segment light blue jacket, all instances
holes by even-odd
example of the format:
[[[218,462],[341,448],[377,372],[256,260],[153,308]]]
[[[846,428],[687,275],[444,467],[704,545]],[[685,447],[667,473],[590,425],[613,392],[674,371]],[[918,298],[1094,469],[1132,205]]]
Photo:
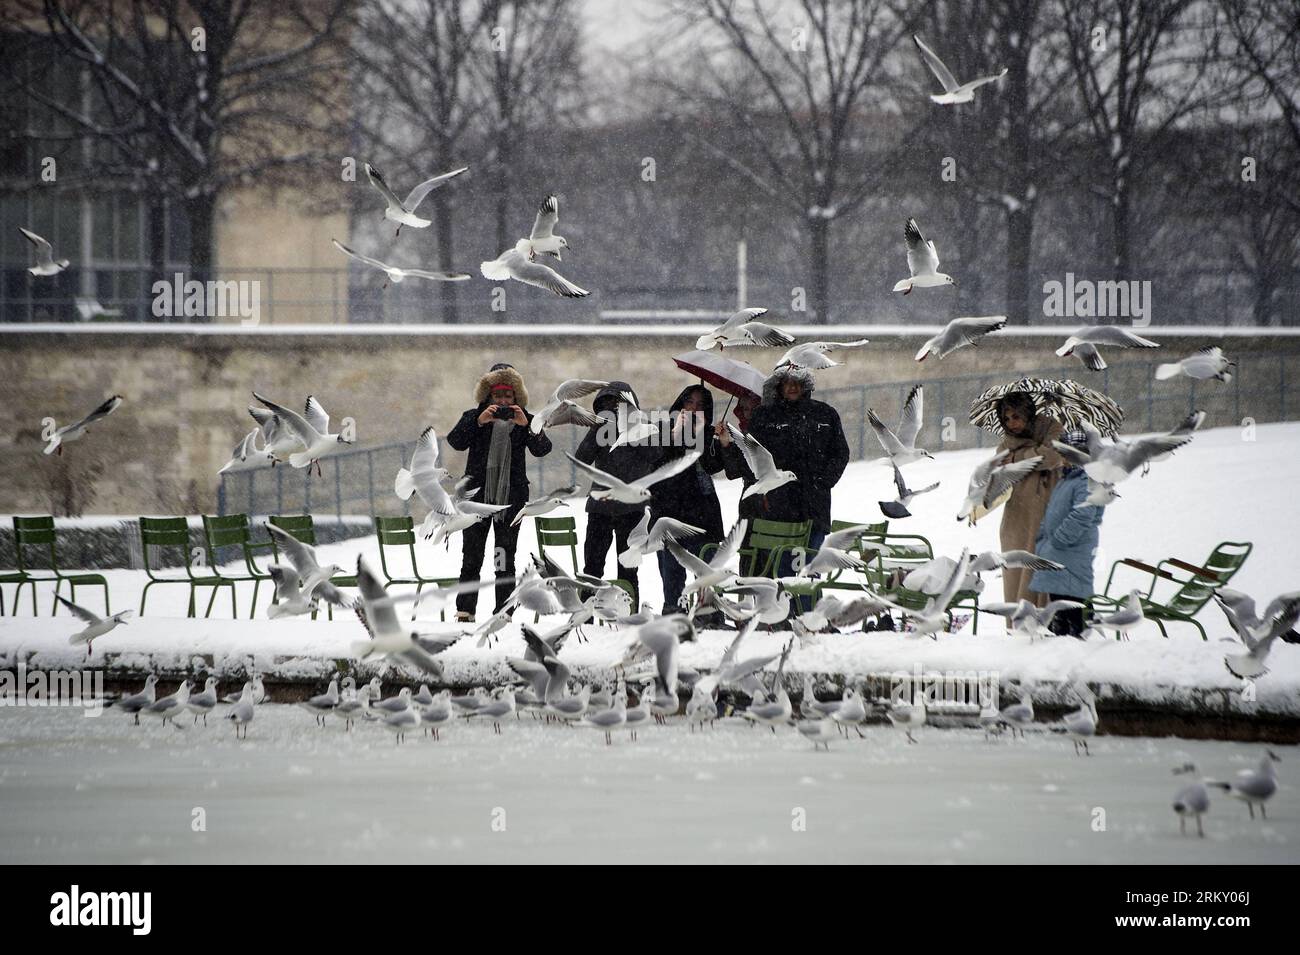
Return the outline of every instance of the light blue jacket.
[[[1038,532],[1035,549],[1037,555],[1064,565],[1064,570],[1038,570],[1031,577],[1030,589],[1039,593],[1086,597],[1094,594],[1093,563],[1099,540],[1099,529],[1105,507],[1097,506],[1076,507],[1088,496],[1087,477],[1081,468],[1071,467],[1066,469],[1051,495]]]

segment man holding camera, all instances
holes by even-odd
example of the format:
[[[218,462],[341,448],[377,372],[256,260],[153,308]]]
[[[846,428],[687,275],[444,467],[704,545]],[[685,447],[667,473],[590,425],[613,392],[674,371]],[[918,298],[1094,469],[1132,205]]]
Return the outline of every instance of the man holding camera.
[[[522,377],[509,363],[497,363],[478,381],[475,392],[477,407],[467,410],[446,437],[446,443],[455,450],[468,452],[465,473],[478,490],[472,500],[490,504],[509,504],[489,520],[479,521],[462,532],[462,582],[479,580],[489,529],[494,533],[495,550],[494,567],[497,581],[494,611],[499,610],[515,587],[515,554],[520,526],[510,524],[529,497],[525,450],[538,458],[550,452],[553,445],[545,433],[533,434],[529,426],[533,416],[525,410],[528,397]],[[473,622],[479,592],[474,591],[457,595],[457,622]]]

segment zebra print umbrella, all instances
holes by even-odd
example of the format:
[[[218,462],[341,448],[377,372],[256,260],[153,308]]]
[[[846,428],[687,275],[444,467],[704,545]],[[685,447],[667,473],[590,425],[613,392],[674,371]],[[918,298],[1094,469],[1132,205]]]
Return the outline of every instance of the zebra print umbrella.
[[[970,413],[970,422],[999,436],[1004,433],[997,411],[998,400],[1012,392],[1026,392],[1033,398],[1037,412],[1058,419],[1065,428],[1077,428],[1085,420],[1107,437],[1117,434],[1125,412],[1110,398],[1073,380],[1060,380],[1033,378],[1022,379],[988,389],[973,400]]]

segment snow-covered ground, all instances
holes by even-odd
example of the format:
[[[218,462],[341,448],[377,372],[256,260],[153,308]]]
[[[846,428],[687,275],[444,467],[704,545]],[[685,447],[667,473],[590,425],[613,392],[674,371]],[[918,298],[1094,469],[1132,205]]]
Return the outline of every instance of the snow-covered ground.
[[[1184,778],[1169,771],[1190,759],[1206,774],[1226,779],[1259,762],[1263,746],[1169,739],[1097,738],[1090,758],[1075,755],[1066,736],[1045,732],[987,742],[979,730],[920,730],[916,746],[888,727],[875,727],[818,753],[792,729],[751,728],[733,717],[701,735],[679,725],[647,728],[633,744],[624,731],[610,747],[595,730],[546,726],[526,716],[495,735],[488,724],[444,728],[440,743],[414,733],[399,747],[389,732],[371,724],[346,734],[337,719],[320,729],[296,706],[260,706],[245,743],[226,725],[189,727],[133,726],[127,716],[109,709],[98,719],[83,719],[78,709],[0,710],[0,857],[10,863],[476,862],[703,863],[755,862],[1300,863],[1300,807],[1292,781],[1300,770],[1300,747],[1275,747],[1282,786],[1268,806],[1268,820],[1250,821],[1245,806],[1217,794],[1205,820],[1206,838],[1181,837],[1171,803]]]
[[[1187,448],[1119,486],[1123,498],[1107,509],[1097,567],[1099,588],[1113,559],[1135,556],[1151,563],[1173,554],[1198,563],[1222,540],[1253,541],[1256,548],[1231,585],[1263,601],[1300,586],[1293,540],[1300,525],[1300,503],[1289,476],[1300,456],[1300,424],[1260,425],[1250,441],[1236,428],[1201,432]],[[1168,641],[1149,623],[1130,642],[1054,640],[1029,643],[1000,633],[1001,620],[983,616],[979,636],[967,630],[932,641],[891,634],[832,634],[791,654],[790,669],[857,674],[926,670],[995,670],[1004,678],[1057,683],[1075,678],[1123,685],[1128,692],[1155,700],[1170,699],[1191,688],[1237,690],[1241,685],[1221,663],[1230,633],[1217,607],[1207,606],[1199,615],[1212,640],[1204,644],[1190,625],[1172,624]],[[212,619],[184,619],[187,587],[161,585],[150,590],[147,618],[134,620],[97,643],[90,664],[178,669],[209,667],[219,674],[241,674],[249,662],[285,675],[324,676],[362,632],[350,614],[337,614],[335,621],[298,619],[271,621],[261,615],[269,598],[269,584],[261,588],[258,619],[247,620],[251,585],[239,587],[240,621],[231,620],[228,594],[219,594]],[[996,515],[972,529],[954,519],[971,469],[988,451],[937,452],[936,459],[908,466],[913,487],[940,480],[941,488],[914,501],[914,518],[893,522],[890,529],[926,534],[940,554],[997,546]],[[74,623],[62,617],[0,617],[0,654],[11,661],[17,653],[34,665],[83,666],[85,649],[66,644]],[[875,461],[852,463],[834,493],[835,516],[866,522],[879,518],[876,502],[892,496],[891,470]],[[1257,701],[1237,708],[1300,713],[1300,647],[1278,643],[1268,661],[1273,671],[1257,683]],[[458,645],[444,655],[451,678],[464,684],[504,675],[503,660],[523,650],[517,632],[507,631],[504,640],[489,651]],[[563,652],[576,669],[606,667],[620,656],[625,640],[605,630],[586,645],[571,640]],[[420,543],[418,560],[425,574],[455,576],[459,569],[458,537],[449,550]],[[360,538],[321,548],[321,558],[349,568],[363,552],[378,566],[374,538]],[[108,571],[115,609],[138,606],[143,572]],[[701,667],[715,664],[727,638],[719,632],[685,648],[684,661]],[[656,564],[648,559],[641,567],[643,598],[658,608],[662,596]],[[740,483],[718,481],[724,516],[734,515]],[[753,652],[776,652],[784,638],[777,633],[754,635]],[[528,526],[521,535],[520,561],[534,548],[533,531]],[[998,576],[988,575],[985,599],[1001,600]],[[88,607],[99,609],[94,590],[80,595]],[[480,615],[488,611],[491,590],[480,596]],[[582,534],[584,516],[580,506],[571,508]],[[41,589],[43,613],[48,613],[48,586]]]

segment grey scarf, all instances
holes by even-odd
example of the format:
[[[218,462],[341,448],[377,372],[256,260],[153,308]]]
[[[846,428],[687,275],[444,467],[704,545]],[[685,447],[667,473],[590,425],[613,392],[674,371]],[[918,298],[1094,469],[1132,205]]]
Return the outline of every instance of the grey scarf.
[[[492,420],[492,431],[485,476],[484,501],[489,504],[509,504],[510,493],[512,444],[511,432],[515,425],[514,421],[504,420]],[[508,511],[502,509],[493,516],[493,520],[502,520]]]

